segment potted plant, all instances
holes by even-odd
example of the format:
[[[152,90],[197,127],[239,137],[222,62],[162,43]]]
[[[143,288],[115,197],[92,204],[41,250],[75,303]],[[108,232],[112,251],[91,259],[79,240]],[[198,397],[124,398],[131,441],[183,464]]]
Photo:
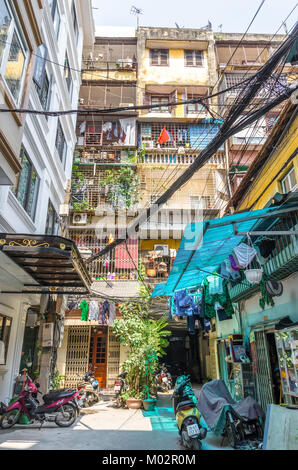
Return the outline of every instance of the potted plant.
[[[143,407],[145,411],[154,411],[156,405],[156,401],[157,401],[155,397],[151,397],[149,391],[149,389],[147,385],[144,386],[143,399]]]
[[[147,286],[141,284],[140,289],[141,302],[126,302],[121,304],[120,311],[122,315],[122,319],[116,319],[113,325],[114,334],[119,338],[120,343],[128,348],[128,359],[122,364],[123,371],[127,372],[126,380],[129,390],[128,395],[124,397],[129,407],[134,406],[139,406],[140,401],[144,396],[144,391],[147,391],[147,395],[153,395],[155,384],[155,375],[158,364],[158,359],[165,354],[164,348],[168,346],[169,343],[166,338],[172,333],[165,329],[168,323],[162,319],[156,320],[149,319],[149,304],[151,292]],[[133,404],[132,399],[138,402]]]
[[[138,394],[132,391],[133,392],[126,392],[122,394],[122,398],[125,402],[127,406],[127,408],[132,409],[140,409],[142,406],[142,395],[140,394]]]

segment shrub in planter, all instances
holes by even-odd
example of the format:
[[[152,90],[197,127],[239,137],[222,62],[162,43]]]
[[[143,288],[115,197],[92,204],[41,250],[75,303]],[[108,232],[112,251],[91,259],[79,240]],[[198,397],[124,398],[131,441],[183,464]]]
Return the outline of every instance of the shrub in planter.
[[[172,333],[165,329],[168,323],[162,320],[153,320],[148,317],[150,294],[145,286],[141,285],[140,291],[142,302],[127,302],[121,304],[120,309],[122,316],[121,320],[115,320],[113,327],[114,333],[121,343],[128,348],[128,358],[123,365],[123,371],[127,372],[126,380],[129,390],[129,397],[138,399],[143,398],[144,386],[147,387],[149,394],[153,394],[155,383],[155,375],[158,364],[158,359],[165,354],[164,348],[168,346],[169,343],[166,338]]]

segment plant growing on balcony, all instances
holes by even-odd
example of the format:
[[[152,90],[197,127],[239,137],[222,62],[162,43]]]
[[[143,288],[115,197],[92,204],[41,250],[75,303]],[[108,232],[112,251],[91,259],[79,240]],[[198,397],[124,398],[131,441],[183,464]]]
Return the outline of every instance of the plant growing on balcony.
[[[149,318],[149,301],[150,295],[144,285],[140,292],[142,303],[126,302],[121,304],[120,311],[123,319],[115,320],[113,327],[114,333],[119,339],[120,343],[128,348],[128,357],[121,367],[128,373],[126,379],[129,387],[129,391],[126,398],[130,397],[137,398],[143,398],[145,389],[149,394],[153,394],[155,390],[155,375],[158,364],[158,359],[165,354],[165,349],[169,343],[166,338],[172,333],[166,329],[167,322],[163,320],[154,320]]]
[[[72,170],[72,180],[71,184],[72,198],[72,205],[74,211],[85,210],[89,210],[91,209],[90,205],[86,199],[83,199],[83,194],[85,189],[88,183],[83,173],[79,171],[79,165],[73,165]]]
[[[111,203],[115,207],[123,207],[128,209],[138,203],[138,196],[139,178],[135,171],[130,167],[126,166],[122,166],[111,170],[107,170],[107,174],[106,178],[102,179],[99,184],[103,187],[108,188],[107,197],[107,201]]]

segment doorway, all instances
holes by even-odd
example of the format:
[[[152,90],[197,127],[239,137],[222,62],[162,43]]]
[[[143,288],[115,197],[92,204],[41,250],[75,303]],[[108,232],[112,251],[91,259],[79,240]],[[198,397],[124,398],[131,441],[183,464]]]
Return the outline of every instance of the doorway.
[[[94,371],[94,377],[99,381],[99,387],[106,388],[107,376],[107,327],[92,327],[91,332],[90,344],[89,359],[89,369]]]
[[[281,398],[281,381],[280,374],[278,357],[274,332],[269,332],[271,333],[267,333],[268,350],[271,369],[272,383],[274,403],[279,405]]]

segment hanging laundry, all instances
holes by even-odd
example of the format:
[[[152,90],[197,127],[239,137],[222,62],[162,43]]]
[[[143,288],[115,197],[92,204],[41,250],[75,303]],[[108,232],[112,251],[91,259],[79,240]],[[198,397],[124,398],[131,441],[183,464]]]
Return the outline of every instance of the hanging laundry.
[[[108,326],[112,326],[116,318],[116,307],[114,303],[112,301],[110,304],[110,310],[108,322]]]
[[[161,132],[158,139],[158,143],[161,144],[166,142],[170,140],[170,138],[167,131],[166,132],[166,128],[165,125]]]
[[[193,315],[195,306],[191,297],[187,295],[186,290],[181,291],[175,292],[175,301],[176,305],[177,313],[180,317],[187,316],[191,316]]]
[[[88,314],[89,306],[85,299],[80,303],[81,315],[81,321],[88,321]]]
[[[112,132],[114,137],[118,137],[118,124],[117,122],[113,122],[112,125]]]
[[[209,293],[210,295],[221,294],[223,293],[223,279],[218,275],[212,275],[207,277],[207,281],[209,284]]]
[[[223,321],[229,319],[233,318],[232,317],[231,315],[227,315],[226,311],[225,310],[218,301],[217,303],[216,301],[215,306],[216,314],[218,318],[219,321]]]
[[[229,257],[232,269],[236,271],[239,271],[239,268],[235,259],[233,255],[229,255]]]
[[[232,316],[234,312],[233,306],[230,297],[228,287],[228,281],[223,280],[223,294],[218,294],[210,295],[209,290],[209,284],[206,278],[204,281],[204,286],[205,290],[204,294],[205,306],[205,317],[212,318],[216,316],[215,303],[218,302],[223,307],[226,312],[227,316]]]
[[[236,270],[232,269],[231,262],[229,258],[228,258],[222,263],[225,263],[226,270],[230,275],[230,276],[233,280],[240,279],[241,276],[240,275],[239,271],[234,271]]]
[[[97,301],[90,301],[89,307],[89,311],[88,318],[90,321],[98,321],[99,317],[99,306]]]
[[[103,305],[102,312],[102,324],[104,325],[108,325],[109,316],[110,312],[110,308],[109,303],[108,301],[105,301]]]
[[[120,119],[119,122],[121,127],[120,136],[120,140],[122,144],[129,146],[134,146],[136,142],[136,118],[126,118],[124,119]]]
[[[244,243],[240,243],[239,245],[234,248],[234,254],[238,262],[238,266],[243,269],[247,267],[255,257],[257,254],[257,252],[254,247],[248,245]]]
[[[103,127],[102,131],[105,132],[112,131],[112,123],[110,122],[105,122],[103,126]]]
[[[259,243],[258,241],[258,246],[260,253],[262,257],[267,258],[272,252],[275,248],[276,244],[276,241],[272,239],[264,237]]]

